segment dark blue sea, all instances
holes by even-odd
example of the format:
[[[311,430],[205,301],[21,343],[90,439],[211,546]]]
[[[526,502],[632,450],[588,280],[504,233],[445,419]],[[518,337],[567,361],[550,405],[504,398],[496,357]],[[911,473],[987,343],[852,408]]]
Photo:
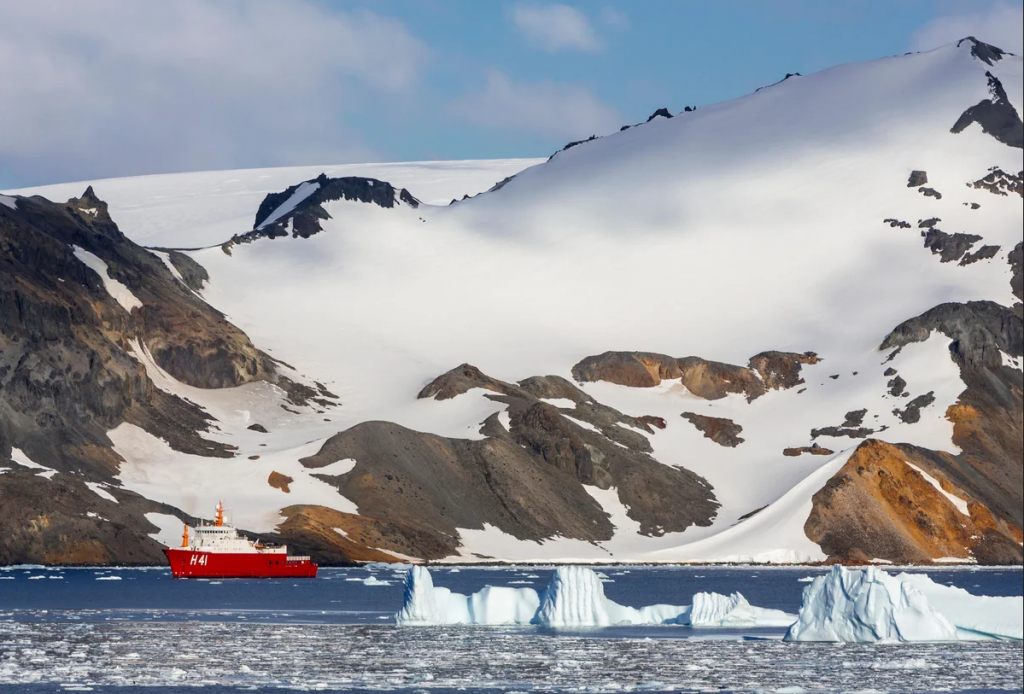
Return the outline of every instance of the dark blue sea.
[[[375,567],[324,570],[313,580],[173,580],[166,569],[0,568],[0,694],[38,694],[77,691],[135,693],[279,691],[373,692],[653,691],[830,692],[1022,691],[1022,646],[1020,642],[966,642],[946,644],[793,644],[780,641],[785,629],[699,629],[671,626],[560,630],[531,627],[396,627],[393,615],[401,608],[403,568]],[[696,592],[742,593],[752,605],[796,613],[806,582],[824,570],[811,568],[601,566],[607,597],[624,605],[688,604]],[[432,568],[434,583],[468,595],[487,585],[545,588],[554,566]],[[1024,594],[1022,570],[971,568],[926,569],[933,579],[979,595],[1018,596]]]

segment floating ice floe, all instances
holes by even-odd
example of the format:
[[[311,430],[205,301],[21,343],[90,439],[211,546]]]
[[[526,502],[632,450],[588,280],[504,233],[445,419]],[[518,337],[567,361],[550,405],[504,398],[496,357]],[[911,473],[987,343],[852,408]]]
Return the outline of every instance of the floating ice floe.
[[[528,588],[488,586],[469,596],[453,593],[449,589],[434,586],[429,572],[425,567],[415,566],[406,575],[404,604],[396,618],[399,625],[417,626],[459,624],[490,625],[539,625],[553,627],[600,627],[618,625],[639,625],[670,624],[705,627],[726,626],[790,626],[796,617],[781,611],[753,607],[738,593],[728,596],[702,592],[694,596],[692,605],[654,605],[638,608],[621,605],[605,597],[602,581],[594,571],[583,567],[561,567],[556,570],[547,588],[541,592]]]
[[[938,585],[925,575],[902,574],[894,576],[874,567],[854,571],[836,565],[829,574],[815,579],[804,591],[797,621],[789,628],[785,640],[792,641],[873,642],[951,641],[965,639],[1021,639],[1024,620],[1024,598],[975,596],[961,589]]]

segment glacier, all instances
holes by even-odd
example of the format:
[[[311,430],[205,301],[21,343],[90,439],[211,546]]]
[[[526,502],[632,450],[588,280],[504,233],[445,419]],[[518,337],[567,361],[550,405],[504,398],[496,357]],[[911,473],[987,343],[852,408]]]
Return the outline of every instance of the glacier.
[[[698,627],[787,627],[797,618],[783,611],[752,606],[739,592],[728,596],[704,592],[694,595],[691,605],[658,604],[637,608],[618,604],[605,596],[603,583],[597,573],[587,567],[565,566],[557,568],[546,589],[540,592],[530,588],[488,586],[468,596],[452,592],[445,587],[435,587],[429,570],[422,566],[413,566],[406,574],[403,606],[396,616],[397,624],[403,626],[427,626],[465,624],[478,625],[536,625],[550,627],[603,627],[619,625],[676,625]]]
[[[875,567],[853,570],[837,565],[826,575],[816,578],[804,590],[798,617],[785,636],[785,641],[820,641],[865,643],[886,642],[923,642],[998,639],[1021,639],[1024,619],[1024,598],[975,596],[962,589],[939,585],[927,576],[903,573],[893,576]]]

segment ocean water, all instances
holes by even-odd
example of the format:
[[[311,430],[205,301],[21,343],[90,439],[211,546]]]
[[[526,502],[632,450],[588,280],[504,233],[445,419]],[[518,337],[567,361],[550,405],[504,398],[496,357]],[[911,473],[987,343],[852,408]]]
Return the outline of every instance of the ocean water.
[[[166,569],[56,569],[9,567],[0,569],[0,694],[37,694],[74,691],[135,693],[278,691],[516,692],[521,691],[867,692],[1022,691],[1022,643],[1016,642],[875,645],[791,644],[782,642],[783,629],[698,629],[674,626],[557,630],[528,627],[395,627],[394,615],[401,606],[403,570],[380,567],[322,570],[314,580],[173,580]],[[657,603],[688,604],[696,591],[741,592],[753,605],[796,612],[808,578],[822,574],[822,569],[750,567],[610,567],[601,567],[608,598],[635,607]],[[435,585],[470,594],[488,584],[545,588],[553,566],[432,568]],[[1024,595],[1021,569],[941,568],[926,571],[933,579],[981,595]]]

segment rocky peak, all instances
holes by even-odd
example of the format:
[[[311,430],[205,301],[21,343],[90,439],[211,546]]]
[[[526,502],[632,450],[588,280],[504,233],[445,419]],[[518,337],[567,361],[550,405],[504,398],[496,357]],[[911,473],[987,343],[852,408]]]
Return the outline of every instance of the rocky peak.
[[[957,48],[966,43],[970,46],[971,55],[977,59],[989,65],[992,65],[1000,60],[1008,53],[995,46],[982,42],[971,35],[957,42]]]

